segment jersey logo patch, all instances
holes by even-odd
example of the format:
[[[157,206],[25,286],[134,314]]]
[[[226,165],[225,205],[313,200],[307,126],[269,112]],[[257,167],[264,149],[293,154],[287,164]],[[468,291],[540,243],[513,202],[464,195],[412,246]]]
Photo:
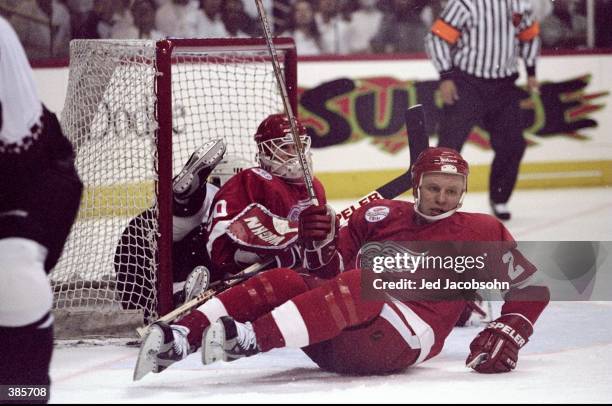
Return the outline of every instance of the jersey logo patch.
[[[371,208],[366,211],[365,216],[366,221],[371,222],[378,222],[384,219],[388,216],[390,210],[389,207],[381,206],[376,206]]]
[[[252,171],[258,175],[266,180],[270,181],[273,179],[272,175],[265,170],[261,168],[252,168]]]

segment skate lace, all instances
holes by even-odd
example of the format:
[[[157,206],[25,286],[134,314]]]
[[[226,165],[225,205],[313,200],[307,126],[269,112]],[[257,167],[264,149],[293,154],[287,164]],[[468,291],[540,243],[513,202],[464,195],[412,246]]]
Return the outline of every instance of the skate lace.
[[[257,349],[257,345],[256,336],[250,321],[243,324],[237,322],[237,339],[239,346],[243,349],[247,351],[252,351]]]
[[[173,326],[173,333],[174,339],[172,345],[172,347],[175,353],[180,356],[183,357],[187,356],[189,352],[189,344],[187,338],[188,331],[185,331],[184,328],[180,328],[176,326]]]

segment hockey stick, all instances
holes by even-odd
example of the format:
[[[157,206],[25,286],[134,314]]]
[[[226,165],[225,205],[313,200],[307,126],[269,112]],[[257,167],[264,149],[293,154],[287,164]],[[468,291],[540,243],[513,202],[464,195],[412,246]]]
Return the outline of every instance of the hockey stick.
[[[359,199],[357,207],[352,205],[348,208],[343,210],[337,215],[342,225],[345,224],[356,209],[365,204],[373,200],[380,199],[392,199],[410,190],[412,186],[411,169],[419,154],[429,147],[428,137],[426,133],[424,109],[420,103],[407,109],[405,113],[405,121],[410,153],[410,163],[407,171],[399,176],[390,181],[369,194]]]
[[[312,174],[309,167],[297,129],[297,122],[291,105],[289,101],[288,93],[281,72],[277,53],[271,37],[272,37],[265,10],[261,0],[255,0],[263,30],[264,35],[271,58],[274,72],[279,89],[281,93],[285,111],[289,119],[291,128],[292,137],[294,142],[295,148],[303,174],[306,188],[312,205],[318,205],[318,201],[315,194]]]
[[[211,283],[208,287],[208,289],[202,292],[189,301],[163,316],[158,318],[156,322],[163,322],[168,323],[173,321],[183,314],[195,307],[207,301],[221,291],[238,283],[258,273],[269,266],[274,262],[274,258],[269,258],[268,260],[252,264],[239,273],[228,278],[221,279]],[[136,329],[139,336],[143,337],[151,326],[149,325]]]
[[[408,191],[412,187],[411,168],[419,154],[428,147],[428,138],[425,131],[423,106],[419,104],[409,108],[405,113],[407,134],[410,151],[410,165],[406,172],[385,184],[358,201],[356,205],[352,205],[338,214],[346,221],[355,210],[373,200],[380,199],[392,199]],[[255,263],[236,275],[236,280],[233,276],[230,281],[223,285],[224,281],[218,281],[211,283],[210,288],[169,313],[159,318],[157,322],[171,322],[182,314],[203,303],[218,293],[220,286],[227,287],[231,286],[266,269],[274,261],[272,257],[262,263]],[[136,330],[142,338],[150,326],[145,326]],[[348,211],[346,219],[344,213]]]

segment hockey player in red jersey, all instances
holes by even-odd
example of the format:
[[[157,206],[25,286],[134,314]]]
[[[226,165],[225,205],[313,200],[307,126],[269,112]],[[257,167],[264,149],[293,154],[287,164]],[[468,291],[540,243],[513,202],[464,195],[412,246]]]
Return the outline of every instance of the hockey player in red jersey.
[[[191,299],[201,291],[201,269],[206,268],[208,281],[216,281],[229,274],[235,274],[249,265],[269,257],[276,259],[274,266],[292,267],[300,263],[299,252],[293,245],[297,237],[297,220],[299,212],[308,205],[308,195],[294,145],[288,118],[282,114],[271,114],[261,122],[254,136],[258,149],[257,158],[259,167],[245,169],[244,162],[240,166],[241,171],[230,177],[214,169],[225,165],[222,157],[226,150],[222,140],[213,140],[206,143],[193,154],[179,175],[174,179],[173,228],[173,276],[175,282],[185,281],[184,288],[173,295],[177,306]],[[154,277],[143,277],[142,273],[151,268],[142,262],[154,262],[154,252],[138,240],[145,240],[147,231],[154,232],[154,211],[149,209],[132,220],[124,232],[117,247],[115,258],[118,285],[124,308],[143,308],[147,319],[154,288],[146,284]],[[298,130],[305,154],[310,162],[310,140],[303,125],[298,122]],[[270,236],[272,241],[283,240],[281,244],[275,244],[260,239],[256,233],[266,226],[277,235]],[[319,201],[326,202],[322,184],[315,178],[313,184]],[[249,233],[249,225],[258,224],[257,231]],[[214,180],[223,180],[222,185]],[[256,216],[256,222],[249,221]]]
[[[361,279],[365,272],[358,268],[360,250],[366,242],[377,241],[498,241],[508,248],[493,270],[499,279],[510,282],[510,288],[505,293],[501,316],[486,327],[472,342],[466,364],[480,373],[508,372],[516,367],[518,352],[527,342],[533,331],[533,325],[549,301],[549,290],[534,283],[536,269],[519,252],[510,234],[501,223],[489,215],[458,212],[467,188],[468,165],[457,152],[444,148],[429,148],[420,155],[412,169],[415,203],[385,200],[374,201],[356,211],[345,228],[336,230],[333,213],[328,206],[311,206],[302,212],[299,219],[299,240],[304,249],[304,265],[310,274],[304,275],[282,268],[262,273],[218,295],[188,316],[189,322],[179,321],[180,327],[193,334],[205,330],[202,339],[202,360],[206,364],[219,360],[228,361],[281,347],[299,347],[323,369],[340,373],[361,374],[379,374],[399,371],[433,357],[441,351],[445,340],[465,307],[465,300],[363,300]],[[149,370],[161,371],[178,357],[166,351],[158,361],[150,360]],[[171,339],[161,346],[180,347]],[[182,340],[184,349],[194,342]],[[144,376],[136,370],[135,378]]]
[[[299,253],[292,244],[297,236],[297,222],[300,212],[309,205],[309,197],[291,133],[290,122],[285,114],[272,114],[261,122],[254,137],[258,150],[257,159],[260,167],[247,169],[232,177],[217,193],[213,201],[207,230],[208,236],[206,247],[211,259],[213,268],[213,280],[227,274],[235,274],[249,265],[259,261],[268,256],[277,257],[276,265],[291,268],[301,263],[298,257]],[[258,219],[254,223],[259,227],[273,224],[277,227],[267,227],[279,237],[283,237],[282,242],[276,245],[263,242],[253,234],[251,223],[243,221],[254,216]],[[310,140],[303,125],[298,122],[298,130],[303,150],[311,166]],[[315,178],[313,183],[318,202],[325,202],[325,195],[323,185]],[[285,220],[286,230],[279,230],[277,224]],[[240,233],[232,231],[240,227]],[[282,231],[287,231],[283,236]]]

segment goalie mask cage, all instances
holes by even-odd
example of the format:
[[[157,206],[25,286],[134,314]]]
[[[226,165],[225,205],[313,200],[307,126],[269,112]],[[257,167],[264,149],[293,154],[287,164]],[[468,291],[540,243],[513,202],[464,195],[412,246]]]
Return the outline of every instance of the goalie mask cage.
[[[283,111],[283,103],[264,38],[247,39],[171,39],[159,41],[127,40],[76,40],[71,42],[69,83],[61,123],[64,131],[75,147],[77,168],[85,187],[81,207],[59,263],[50,275],[54,293],[54,312],[56,319],[56,337],[75,338],[110,336],[117,337],[136,336],[134,328],[152,321],[173,309],[172,244],[172,179],[181,169],[193,151],[209,139],[223,138],[227,146],[226,156],[237,156],[255,164],[256,145],[252,138],[258,125],[267,115]],[[275,42],[292,108],[297,112],[297,57],[293,39],[275,38]]]

